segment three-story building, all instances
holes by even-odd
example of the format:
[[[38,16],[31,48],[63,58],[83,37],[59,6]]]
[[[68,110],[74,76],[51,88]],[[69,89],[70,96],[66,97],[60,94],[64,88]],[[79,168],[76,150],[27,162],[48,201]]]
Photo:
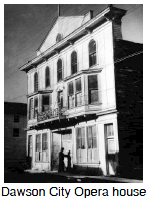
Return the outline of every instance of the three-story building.
[[[91,10],[85,16],[74,16],[64,17],[60,16],[53,25],[48,34],[37,51],[37,57],[20,68],[27,73],[28,81],[28,114],[27,137],[27,155],[30,159],[32,169],[58,170],[60,148],[64,146],[64,154],[67,155],[69,150],[71,154],[71,165],[73,169],[86,171],[95,174],[113,175],[117,173],[118,165],[119,146],[118,131],[118,113],[116,99],[115,65],[117,46],[116,42],[122,40],[121,27],[121,20],[127,11],[117,8],[109,7],[93,18],[93,14]],[[67,158],[64,163],[67,167]]]

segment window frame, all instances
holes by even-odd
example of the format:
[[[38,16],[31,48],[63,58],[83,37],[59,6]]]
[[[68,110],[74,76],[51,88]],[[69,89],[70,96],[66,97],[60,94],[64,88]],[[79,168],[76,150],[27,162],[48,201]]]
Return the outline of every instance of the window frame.
[[[96,65],[97,63],[97,44],[95,40],[93,39],[91,40],[90,41],[88,46],[89,56],[89,68],[90,68]],[[92,42],[96,43],[95,44],[95,50],[91,52],[90,51],[90,47]],[[93,58],[94,60],[95,61],[92,60]]]
[[[81,94],[81,98],[82,96],[82,77],[78,77],[78,78],[71,80],[73,81],[68,82],[67,86],[68,90],[67,92],[68,100],[68,109],[78,108],[76,107],[82,106],[82,104],[81,102],[78,106],[77,103],[77,95],[80,94]],[[76,83],[77,85],[76,81],[79,80],[81,81],[80,85],[81,83],[81,90],[80,91],[76,91]],[[69,84],[72,83],[73,87],[73,94],[69,94]],[[73,106],[71,106],[71,108],[70,107],[69,102],[69,98],[72,98],[73,102]]]
[[[46,88],[50,86],[50,67],[48,66],[46,66],[45,71],[45,86]],[[48,72],[47,73],[47,71],[48,71]]]
[[[35,162],[38,163],[48,163],[49,159],[49,141],[48,132],[44,132],[42,133],[36,134],[35,137]],[[39,136],[39,141],[37,144],[37,136]],[[44,161],[45,156],[44,158],[44,154],[46,154],[46,158]],[[43,136],[46,136],[46,140],[42,139],[45,137]],[[38,146],[38,150],[37,148]]]
[[[37,118],[38,112],[38,102],[39,104],[38,96],[37,96],[35,97],[34,98],[34,108],[33,106],[34,112],[34,118]],[[37,99],[37,106],[35,106],[35,102]]]
[[[29,120],[33,119],[34,117],[34,98],[32,97],[33,98],[29,98],[29,117],[28,115]]]
[[[88,79],[88,104],[90,105],[94,105],[99,104],[99,86],[98,82],[99,84],[98,80],[99,81],[98,77],[99,78],[98,74],[90,74],[92,75],[88,75],[87,79],[88,77],[87,81]],[[97,88],[89,88],[89,77],[93,77],[91,76],[96,76],[97,77]],[[91,101],[91,97],[92,99],[90,91],[92,90],[96,90],[98,94],[97,93],[97,98],[98,100],[94,102]]]
[[[90,124],[86,126],[77,126],[75,131],[76,133],[76,160],[78,164],[88,163],[89,164],[99,164],[99,148],[98,139],[97,124]],[[92,134],[90,138],[88,136],[88,131],[91,126],[92,128]],[[84,131],[80,131],[82,132],[80,133],[85,135],[82,137],[82,134],[81,136],[77,133],[79,132],[78,129],[82,129],[81,130],[84,128]],[[85,148],[82,148],[82,142],[82,138],[86,141],[83,142],[85,144]],[[89,139],[91,139],[91,144],[92,142],[90,149],[89,146]],[[95,131],[93,131],[93,126],[94,128]],[[96,141],[96,142],[94,141],[95,139]],[[95,147],[94,145],[95,143]]]
[[[34,92],[37,92],[39,87],[37,86],[39,85],[38,82],[38,74],[39,73],[35,72],[34,77]]]
[[[44,112],[50,110],[52,103],[52,97],[51,93],[47,93],[49,94],[43,94],[42,97],[41,101],[42,99],[42,112]],[[49,100],[49,104],[46,105],[47,104],[43,105],[43,98],[46,97],[44,98],[48,97],[49,98],[48,102]],[[48,106],[48,109],[47,110],[43,110],[46,109],[43,107],[45,106],[45,107]]]
[[[72,75],[78,72],[78,64],[77,61],[78,63],[77,52],[75,50],[71,53],[71,75]],[[76,55],[74,58],[73,54],[77,54]],[[73,59],[76,58],[76,60]],[[75,69],[75,71],[72,70]],[[74,60],[74,61],[73,62],[73,60]],[[75,68],[74,69],[74,67],[75,67]]]
[[[20,130],[18,129],[20,128],[13,128],[13,137],[19,137]]]
[[[75,107],[75,99],[74,92],[75,94],[74,87],[74,80],[69,82],[68,83],[67,87],[68,85],[68,94],[67,92],[68,98],[68,109],[71,109]],[[73,93],[69,93],[69,84],[72,84],[73,89]],[[72,103],[71,108],[70,106],[69,99],[71,99]]]
[[[57,62],[57,82],[59,82],[63,80],[63,63],[61,58],[59,58]],[[59,67],[59,62],[61,62],[61,67]],[[60,75],[58,74],[61,73]],[[60,76],[62,77],[59,77]]]
[[[77,95],[80,95],[82,99],[82,78],[80,76],[79,78],[75,79],[75,107],[78,107],[82,105],[82,101],[78,106],[77,103]],[[76,81],[79,80],[81,81],[80,85],[81,83],[81,90],[79,91],[76,90],[76,83],[77,85]]]

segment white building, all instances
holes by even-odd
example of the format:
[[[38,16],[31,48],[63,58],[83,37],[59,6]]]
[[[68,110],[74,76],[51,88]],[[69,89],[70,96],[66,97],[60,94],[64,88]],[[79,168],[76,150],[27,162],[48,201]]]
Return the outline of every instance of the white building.
[[[73,169],[77,171],[83,171],[91,174],[112,175],[117,173],[119,148],[118,131],[118,114],[116,100],[115,71],[115,50],[116,41],[122,39],[121,28],[121,20],[127,11],[113,7],[109,7],[93,18],[93,14],[91,10],[84,16],[76,16],[62,17],[61,15],[53,25],[48,34],[37,51],[37,57],[20,68],[22,71],[26,71],[28,78],[28,107],[27,156],[31,158],[31,169],[57,170],[59,161],[58,157],[61,147],[64,147],[64,153],[67,154],[70,149],[71,153],[71,164]],[[65,164],[67,167],[67,158]]]

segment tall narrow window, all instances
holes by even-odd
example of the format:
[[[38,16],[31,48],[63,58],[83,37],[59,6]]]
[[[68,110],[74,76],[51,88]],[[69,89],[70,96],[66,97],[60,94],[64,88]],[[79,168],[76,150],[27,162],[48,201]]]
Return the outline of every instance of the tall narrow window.
[[[43,133],[42,136],[42,162],[48,162],[48,138],[47,133]]]
[[[57,63],[57,80],[58,82],[62,80],[62,60],[60,58]]]
[[[46,67],[45,74],[45,87],[51,86],[50,85],[50,71],[49,67]]]
[[[74,50],[71,55],[71,74],[73,74],[77,72],[77,54]]]
[[[98,162],[98,156],[97,141],[96,126],[97,125],[92,125],[94,126],[88,126],[87,129],[87,154],[88,162]]]
[[[33,117],[33,99],[32,97],[29,101],[29,119],[32,119]]]
[[[42,156],[41,143],[41,135],[39,134],[37,135],[36,136],[36,151],[35,158],[36,162],[40,162],[42,160]]]
[[[76,128],[76,145],[77,161],[79,163],[83,163],[87,162],[87,153],[86,144],[85,131],[85,127],[78,127],[80,128]]]
[[[49,110],[51,105],[51,94],[47,94],[49,95],[43,95],[42,98],[42,110],[43,112]]]
[[[89,44],[89,67],[90,67],[96,64],[96,42],[93,40],[91,40]]]
[[[82,89],[81,82],[81,78],[77,79],[75,81],[75,105],[78,106],[82,105]]]
[[[98,84],[97,75],[91,75],[89,76],[88,77],[88,83],[89,97],[89,104],[97,104],[98,102]]]
[[[68,83],[68,107],[69,109],[74,108],[74,89],[73,82],[69,82],[71,83]]]
[[[38,97],[35,97],[34,100],[34,118],[37,118],[38,110]]]
[[[38,75],[37,71],[34,75],[34,92],[37,92],[38,90]]]

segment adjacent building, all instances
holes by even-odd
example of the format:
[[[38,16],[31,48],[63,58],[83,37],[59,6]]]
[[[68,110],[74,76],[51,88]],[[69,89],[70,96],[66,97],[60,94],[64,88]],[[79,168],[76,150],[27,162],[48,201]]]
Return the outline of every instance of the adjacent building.
[[[9,102],[4,102],[4,166],[5,170],[11,169],[16,167],[20,167],[24,165],[26,162],[26,131],[25,131],[27,124],[27,104],[19,103],[13,102],[15,103]]]
[[[125,10],[120,9],[110,6],[94,17],[92,10],[83,16],[58,17],[37,51],[37,57],[25,64],[20,69],[27,73],[28,81],[27,138],[27,155],[32,169],[57,170],[59,162],[59,154],[61,147],[64,147],[64,154],[67,155],[69,150],[71,153],[71,166],[74,171],[82,171],[94,175],[113,175],[117,174],[125,169],[130,169],[130,165],[137,162],[136,167],[140,166],[142,159],[142,105],[142,91],[141,87],[142,81],[142,45],[122,40],[121,25],[121,19],[126,14]],[[132,155],[130,160],[130,152],[137,151],[136,156]],[[67,157],[65,161],[65,166],[67,166]]]

